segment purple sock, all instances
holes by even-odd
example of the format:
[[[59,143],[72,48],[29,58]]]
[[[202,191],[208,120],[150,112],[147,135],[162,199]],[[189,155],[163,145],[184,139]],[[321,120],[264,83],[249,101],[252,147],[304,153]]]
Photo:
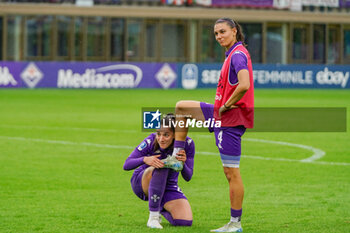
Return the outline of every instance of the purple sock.
[[[236,210],[231,208],[231,222],[232,220],[239,221],[241,220],[242,210],[243,209]]]
[[[152,178],[150,182],[148,191],[149,201],[149,210],[152,211],[160,211],[160,207],[163,196],[165,190],[169,169],[154,169],[152,176]]]
[[[192,220],[173,219],[173,218],[170,213],[164,210],[160,212],[162,213],[161,214],[168,220],[171,225],[176,226],[191,226],[192,224]]]
[[[180,148],[184,149],[185,147],[185,141],[179,141],[175,140],[174,143],[174,148]]]
[[[186,220],[178,219],[174,219],[174,223],[176,223],[172,225],[176,226],[192,226],[192,220]]]
[[[163,209],[160,213],[166,218],[164,219],[167,219],[170,224],[174,225],[174,221],[170,213]]]

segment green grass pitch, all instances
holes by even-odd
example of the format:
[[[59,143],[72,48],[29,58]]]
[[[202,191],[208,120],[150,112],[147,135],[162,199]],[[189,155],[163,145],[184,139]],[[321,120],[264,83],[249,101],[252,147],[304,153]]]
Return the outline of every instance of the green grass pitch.
[[[133,147],[137,146],[148,133],[141,133],[141,107],[173,107],[178,100],[187,99],[213,102],[216,90],[45,90],[4,90],[0,91],[0,232],[159,232],[146,227],[148,216],[148,205],[133,194],[129,183],[132,172],[123,171],[122,166]],[[266,133],[248,132],[244,135],[241,164],[241,171],[245,187],[245,194],[242,220],[244,232],[350,232],[350,139],[349,128],[350,90],[289,90],[257,89],[255,93],[255,106],[260,107],[347,107],[348,132],[338,133]],[[163,219],[164,232],[208,232],[227,223],[230,211],[229,206],[228,187],[214,141],[213,135],[206,133],[189,133],[196,145],[194,176],[189,184],[180,178],[180,186],[190,201],[194,217],[193,227],[189,228],[173,227]],[[323,157],[311,163],[303,163],[299,161],[314,155],[312,149],[326,152]],[[276,141],[290,144],[275,144]]]

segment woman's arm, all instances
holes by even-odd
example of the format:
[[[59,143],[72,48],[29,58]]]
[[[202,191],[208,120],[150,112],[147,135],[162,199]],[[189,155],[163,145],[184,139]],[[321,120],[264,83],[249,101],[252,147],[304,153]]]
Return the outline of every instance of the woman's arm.
[[[140,154],[136,148],[132,153],[127,159],[124,164],[123,169],[126,170],[131,170],[136,168],[140,166],[141,165],[146,164],[150,166],[152,166],[156,168],[160,168],[164,167],[164,163],[160,160],[157,158],[161,156],[162,155],[147,156],[143,156],[142,153],[140,157],[139,153]]]
[[[230,109],[238,107],[235,104],[240,100],[241,100],[244,95],[249,89],[251,84],[250,83],[249,70],[248,65],[248,61],[246,56],[243,52],[239,51],[236,51],[231,57],[230,72],[228,78],[231,85],[237,85],[236,89],[234,91],[230,97],[219,110],[220,117],[222,113]]]
[[[134,150],[129,156],[126,160],[123,167],[124,170],[131,170],[136,168],[144,164],[144,157],[151,151],[152,147],[152,134],[151,134],[142,141]]]
[[[230,98],[229,99],[225,104],[228,107],[235,104],[236,103],[241,99],[248,90],[250,86],[249,72],[245,69],[243,69],[239,71],[237,75],[238,80],[238,84],[237,87]]]
[[[141,142],[141,144],[136,148],[134,150],[126,160],[123,167],[124,170],[131,170],[136,168],[144,164],[155,167],[156,168],[161,168],[165,165],[164,164],[161,160],[159,160],[160,155],[155,155],[151,156],[153,153],[153,145],[152,140],[154,139],[152,133],[151,135]]]
[[[194,160],[194,156],[195,152],[194,143],[192,140],[191,143],[189,147],[184,150],[180,151],[179,153],[178,160],[183,161],[184,163],[183,170],[181,171],[182,177],[183,175],[184,180],[189,181],[191,180],[193,174]],[[193,139],[188,139],[191,140]]]
[[[183,169],[181,172],[182,176],[183,176],[184,180],[189,181],[191,180],[193,173],[194,159],[192,158],[188,158],[184,164]]]
[[[140,151],[136,148],[134,150],[126,160],[123,167],[124,170],[131,170],[136,168],[143,164],[144,164],[144,157]]]

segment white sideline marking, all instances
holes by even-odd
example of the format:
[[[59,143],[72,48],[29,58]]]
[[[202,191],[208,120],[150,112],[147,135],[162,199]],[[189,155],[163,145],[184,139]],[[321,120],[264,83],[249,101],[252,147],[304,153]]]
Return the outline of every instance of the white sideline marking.
[[[18,129],[25,128],[29,129],[31,128],[49,130],[71,130],[82,131],[99,132],[103,132],[120,133],[118,132],[127,133],[139,133],[139,131],[133,130],[124,130],[106,129],[90,128],[68,127],[56,127],[34,126],[29,126],[9,125],[0,125],[0,127],[7,128],[20,128]],[[300,160],[303,162],[311,162],[319,159],[323,157],[326,153],[322,150],[310,146],[299,144],[285,142],[260,139],[250,138],[242,138],[243,141],[252,141],[265,143],[276,144],[294,147],[305,149],[313,152],[313,156]],[[196,135],[195,137],[209,138],[213,138],[213,135]]]
[[[140,131],[135,130],[122,130],[108,129],[90,128],[70,127],[65,127],[45,126],[36,126],[16,125],[0,125],[1,128],[5,128],[24,129],[33,129],[52,130],[71,131],[79,131],[98,132],[118,133],[122,132],[123,133],[136,133]]]
[[[69,141],[53,140],[40,139],[32,138],[18,137],[0,136],[0,139],[10,140],[23,141],[29,141],[42,143],[59,144],[64,145],[83,146],[87,146],[104,148],[119,149],[132,149],[136,147],[124,145],[118,145],[100,144],[84,142],[73,142]],[[311,161],[298,160],[294,159],[276,158],[270,158],[258,156],[246,155],[241,155],[246,158],[247,158],[263,160],[269,160],[282,161],[293,162],[310,163],[314,164],[333,165],[350,166],[350,163],[331,162]],[[212,152],[196,152],[196,154],[209,155],[218,155],[218,153]]]
[[[300,148],[314,152],[312,153],[314,154],[310,157],[305,159],[299,160],[294,160],[296,161],[307,162],[311,162],[319,159],[323,157],[326,153],[322,150],[310,146],[299,144],[292,143],[280,141],[276,141],[260,139],[250,138],[242,138],[243,141],[249,141],[267,143],[272,144],[276,144],[294,147]],[[197,136],[205,138],[210,138],[213,136],[205,135],[197,135]]]
[[[272,158],[259,156],[247,155],[242,155],[242,157],[246,158],[262,160],[272,160],[277,161],[294,162],[307,163],[316,164],[331,165],[350,166],[350,163],[336,162],[315,161],[306,161],[294,159],[280,158]],[[196,152],[196,154],[209,155],[217,155],[218,157],[219,153],[217,152]]]
[[[326,153],[322,150],[310,146],[299,144],[285,142],[268,140],[259,139],[249,138],[243,138],[243,140],[250,141],[260,142],[273,144],[277,144],[289,146],[296,147],[308,150],[313,152],[313,155],[310,157],[299,161],[304,162],[311,162],[319,159],[323,157]]]
[[[0,125],[0,127],[7,128],[17,128],[21,129],[23,128],[28,129],[32,129],[32,128],[36,129],[53,130],[71,130],[80,131],[99,132],[124,133],[139,133],[139,131],[133,130],[124,130],[106,129],[90,128],[68,127],[57,127],[35,126],[30,126],[8,125]],[[308,150],[313,152],[313,155],[311,157],[301,160],[304,162],[311,162],[319,159],[323,157],[326,153],[320,149],[305,145],[292,143],[277,141],[249,138],[242,138],[242,140],[249,141],[253,141],[265,143],[276,144],[288,146],[296,147]],[[209,138],[213,138],[213,136],[211,135],[196,135],[196,137]]]

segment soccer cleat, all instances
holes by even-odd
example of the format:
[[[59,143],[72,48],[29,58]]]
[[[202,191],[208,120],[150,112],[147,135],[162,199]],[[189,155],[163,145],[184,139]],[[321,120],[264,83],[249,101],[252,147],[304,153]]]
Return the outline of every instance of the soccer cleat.
[[[243,232],[243,230],[241,226],[241,222],[234,222],[230,221],[229,223],[222,227],[214,230],[211,230],[211,232]]]
[[[169,168],[174,170],[178,172],[182,170],[183,168],[183,162],[178,160],[177,160],[175,156],[172,156],[168,155],[168,157],[162,160],[164,164],[165,169],[166,168]]]
[[[160,216],[150,216],[147,223],[147,226],[150,228],[163,229],[163,228],[160,224],[161,219]]]

